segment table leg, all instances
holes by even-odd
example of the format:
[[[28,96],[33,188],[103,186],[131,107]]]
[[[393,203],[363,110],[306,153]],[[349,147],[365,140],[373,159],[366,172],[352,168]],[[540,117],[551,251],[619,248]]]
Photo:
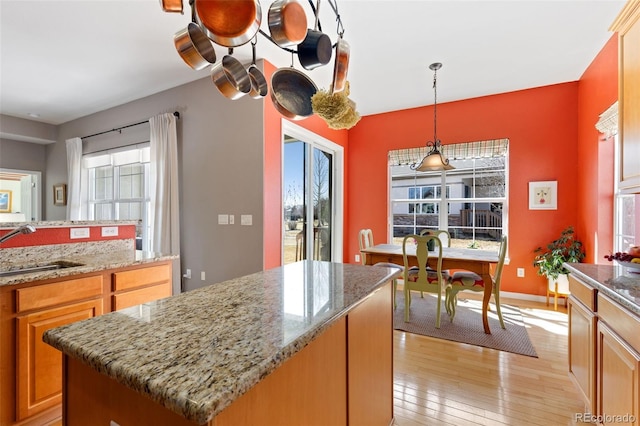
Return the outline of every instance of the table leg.
[[[488,316],[489,302],[491,297],[493,284],[490,274],[481,274],[484,282],[484,293],[482,307],[482,318],[483,322],[484,330],[486,334],[491,334],[491,332],[488,320]]]

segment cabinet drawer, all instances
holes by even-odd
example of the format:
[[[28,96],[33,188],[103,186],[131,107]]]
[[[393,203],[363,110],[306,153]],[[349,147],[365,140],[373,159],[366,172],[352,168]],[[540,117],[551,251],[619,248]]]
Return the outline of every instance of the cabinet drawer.
[[[18,313],[29,310],[43,308],[98,296],[102,295],[103,285],[103,279],[102,275],[67,280],[60,282],[29,287],[16,290],[16,308]]]
[[[569,275],[569,288],[571,295],[582,303],[593,312],[597,312],[597,307],[596,300],[597,290],[587,285],[581,281],[577,279],[571,275]]]
[[[171,267],[168,263],[166,264],[148,267],[125,271],[117,272],[113,274],[113,291],[117,291],[141,287],[156,283],[161,283],[167,281],[171,282]]]
[[[171,285],[168,281],[167,283],[156,285],[134,290],[128,291],[114,295],[112,303],[113,310],[119,310],[128,307],[137,305],[159,299],[171,296],[172,288],[171,290]]]
[[[598,299],[599,318],[603,321],[630,345],[632,346],[635,351],[640,352],[640,335],[637,330],[640,330],[640,318],[629,311],[623,308],[606,296],[599,294]]]

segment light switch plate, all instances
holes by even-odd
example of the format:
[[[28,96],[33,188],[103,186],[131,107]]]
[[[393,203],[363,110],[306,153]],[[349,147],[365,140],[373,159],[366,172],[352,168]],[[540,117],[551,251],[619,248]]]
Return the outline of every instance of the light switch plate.
[[[247,226],[251,226],[252,224],[252,215],[248,214],[250,215],[241,215],[241,225]]]
[[[89,238],[90,236],[90,229],[88,228],[70,228],[70,239],[74,239]]]
[[[225,225],[229,224],[229,216],[226,214],[219,214],[218,217],[218,224],[221,225]]]
[[[235,223],[235,219],[233,214],[232,214],[230,215],[229,216],[229,224],[232,225]]]

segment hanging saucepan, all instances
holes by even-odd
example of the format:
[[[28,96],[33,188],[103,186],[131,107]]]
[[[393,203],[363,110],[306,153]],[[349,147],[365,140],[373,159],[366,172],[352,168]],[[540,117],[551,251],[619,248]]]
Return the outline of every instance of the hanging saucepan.
[[[216,65],[212,67],[211,73],[211,77],[215,85],[222,94],[229,99],[234,100],[239,98],[250,92],[251,88],[251,83],[249,75],[244,66],[236,59],[231,54],[231,48],[229,54],[224,56],[222,60]]]
[[[160,0],[160,3],[162,8],[164,12],[175,13],[183,13],[183,4],[182,0]]]
[[[272,40],[280,47],[289,47],[300,43],[305,39],[307,32],[307,18],[303,6],[296,0],[275,0],[269,8],[268,17],[268,24]]]
[[[276,109],[284,116],[293,120],[300,120],[312,115],[313,113],[311,101],[311,97],[317,92],[317,88],[315,84],[308,76],[292,67],[288,68],[282,68],[275,71],[271,78],[271,98]]]
[[[215,51],[211,42],[196,23],[190,22],[186,28],[174,34],[174,43],[177,51],[187,65],[196,70],[200,70],[211,64],[215,63],[216,59]]]
[[[333,80],[331,88],[332,93],[340,92],[344,90],[347,77],[348,66],[349,64],[350,48],[349,44],[343,39],[340,33],[336,45],[336,55],[334,65]]]
[[[263,73],[256,65],[256,48],[257,38],[251,42],[252,48],[252,63],[247,69],[251,83],[251,89],[249,94],[252,98],[257,99],[264,97],[268,91],[268,86],[265,77]]]
[[[260,27],[262,15],[260,4],[258,0],[194,0],[194,5],[196,22],[201,26],[209,38],[217,44],[227,47],[236,47],[247,43],[256,35]]]
[[[303,42],[299,44],[297,49],[299,61],[305,69],[310,70],[314,69],[320,66],[325,65],[331,60],[332,52],[332,44],[330,38],[325,34],[318,30],[319,10],[320,0],[318,0],[315,12],[315,23],[314,30],[307,30],[307,34]]]

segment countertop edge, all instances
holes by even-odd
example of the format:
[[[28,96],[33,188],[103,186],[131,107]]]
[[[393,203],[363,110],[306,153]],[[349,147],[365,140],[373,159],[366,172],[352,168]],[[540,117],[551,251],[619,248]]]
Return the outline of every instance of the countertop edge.
[[[610,288],[603,283],[600,282],[594,278],[576,268],[572,263],[565,263],[563,266],[573,274],[574,274],[589,285],[593,287],[603,294],[630,311],[636,315],[640,316],[640,306],[639,306]],[[609,268],[613,266],[605,266]]]

